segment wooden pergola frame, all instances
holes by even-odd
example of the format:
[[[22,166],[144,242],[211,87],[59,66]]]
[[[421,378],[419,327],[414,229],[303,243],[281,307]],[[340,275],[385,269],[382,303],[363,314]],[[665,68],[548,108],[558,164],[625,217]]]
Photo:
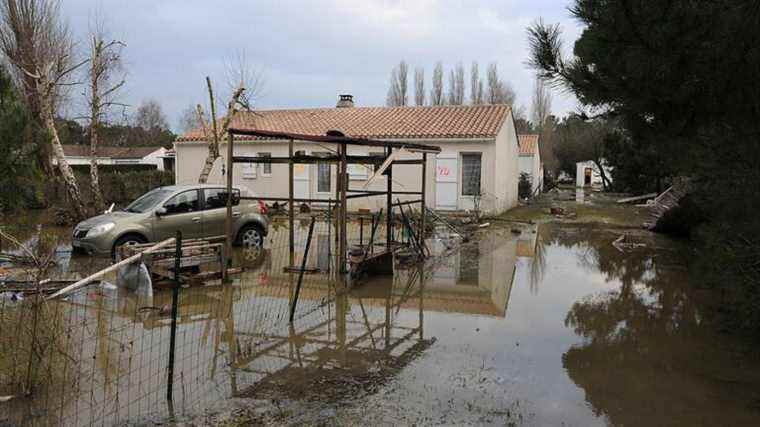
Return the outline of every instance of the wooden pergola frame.
[[[312,135],[249,129],[230,127],[227,132],[226,180],[227,194],[233,194],[233,163],[256,163],[285,164],[289,165],[288,180],[288,198],[278,197],[257,196],[253,199],[265,201],[288,201],[290,263],[293,268],[295,245],[294,229],[295,203],[334,203],[338,209],[338,258],[339,272],[344,273],[347,245],[346,225],[348,212],[347,203],[349,199],[386,196],[386,250],[391,251],[393,216],[393,208],[401,205],[420,204],[423,213],[425,208],[426,194],[427,155],[440,153],[440,147],[423,144],[397,141],[386,141],[348,137],[337,131],[331,131],[326,135]],[[331,163],[337,165],[338,171],[335,199],[306,199],[294,197],[294,164]],[[398,159],[389,164],[384,173],[387,177],[387,187],[386,191],[354,190],[348,188],[347,171],[347,164],[382,164],[394,151],[402,149],[422,156],[418,159]],[[268,157],[234,156],[234,144],[236,135],[260,138],[264,141],[269,140],[289,140],[288,157]],[[393,191],[393,165],[421,165],[421,191]],[[337,145],[336,155],[324,157],[305,155],[297,155],[294,151],[294,141],[300,141]],[[385,156],[370,155],[362,156],[346,154],[348,145],[383,147]],[[233,237],[232,230],[232,197],[228,197],[225,229],[227,254],[231,253]],[[419,195],[420,199],[394,203],[393,195]],[[419,238],[423,237],[425,226],[425,215],[421,215]]]

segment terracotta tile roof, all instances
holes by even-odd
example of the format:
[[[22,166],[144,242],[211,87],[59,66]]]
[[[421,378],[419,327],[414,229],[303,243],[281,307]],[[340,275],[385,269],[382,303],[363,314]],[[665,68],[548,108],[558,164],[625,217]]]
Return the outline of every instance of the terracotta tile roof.
[[[478,105],[473,106],[397,107],[362,107],[283,110],[264,110],[237,114],[231,126],[245,128],[302,134],[323,135],[329,130],[339,130],[348,136],[366,138],[430,139],[437,138],[495,138],[510,110],[509,105]],[[178,137],[177,141],[196,141],[205,139],[200,128]]]
[[[98,156],[118,159],[137,158],[142,158],[162,148],[159,146],[144,146],[124,147],[100,146],[98,149]],[[90,157],[90,145],[85,145],[65,144],[62,145],[65,156],[74,157]]]
[[[536,154],[538,148],[539,134],[522,134],[518,135],[518,139],[520,148],[519,151],[519,155],[531,156]]]

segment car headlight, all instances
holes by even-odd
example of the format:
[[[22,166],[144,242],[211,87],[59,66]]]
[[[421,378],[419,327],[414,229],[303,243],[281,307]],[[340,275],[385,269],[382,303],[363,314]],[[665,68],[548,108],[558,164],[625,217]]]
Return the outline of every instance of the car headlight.
[[[106,233],[111,230],[115,227],[115,223],[111,222],[101,224],[94,227],[89,230],[86,237],[96,237]]]

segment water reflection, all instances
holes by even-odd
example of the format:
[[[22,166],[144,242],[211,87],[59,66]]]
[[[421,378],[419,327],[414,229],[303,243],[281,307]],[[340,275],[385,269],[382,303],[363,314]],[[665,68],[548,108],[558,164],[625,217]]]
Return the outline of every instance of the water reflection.
[[[166,395],[171,293],[159,290],[151,297],[138,296],[109,287],[91,288],[55,305],[57,345],[67,355],[58,358],[63,375],[50,376],[41,393],[9,405],[13,422],[33,424],[153,424],[172,416],[182,421],[207,409],[228,405],[232,397],[265,411],[282,406],[283,423],[330,424],[502,424],[525,421],[538,425],[653,424],[711,424],[758,425],[760,362],[712,333],[695,292],[689,287],[681,256],[689,252],[678,243],[628,229],[632,239],[647,246],[619,251],[611,243],[620,233],[591,227],[549,226],[488,228],[460,248],[444,238],[430,242],[436,256],[426,266],[398,267],[394,276],[369,278],[350,288],[326,271],[334,271],[329,229],[317,230],[327,236],[307,260],[307,267],[317,273],[305,275],[294,324],[288,324],[289,305],[295,293],[296,277],[283,268],[290,263],[286,249],[271,244],[263,251],[235,252],[234,263],[245,268],[230,287],[218,284],[181,291],[173,405],[167,406]],[[280,241],[276,229],[268,239]]]
[[[705,325],[693,289],[689,287],[687,273],[680,265],[685,265],[676,243],[672,252],[652,249],[659,242],[646,235],[641,238],[649,246],[622,253],[612,245],[594,241],[598,239],[611,240],[615,236],[558,231],[554,236],[553,243],[576,249],[578,264],[589,271],[602,273],[607,282],[615,286],[610,290],[589,295],[573,304],[566,316],[565,324],[584,340],[570,348],[562,355],[562,362],[571,380],[585,391],[587,400],[597,416],[606,416],[613,425],[659,425],[665,422],[680,425],[751,425],[758,422],[760,395],[756,387],[760,379],[757,363],[748,363],[752,359],[735,352],[725,337],[720,337]]]

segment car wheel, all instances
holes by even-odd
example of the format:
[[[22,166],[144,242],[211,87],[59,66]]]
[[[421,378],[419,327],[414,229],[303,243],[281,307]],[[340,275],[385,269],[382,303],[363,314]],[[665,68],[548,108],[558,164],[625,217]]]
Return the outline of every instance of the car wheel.
[[[112,260],[118,261],[118,253],[117,248],[126,245],[134,245],[138,244],[147,243],[146,239],[139,235],[133,234],[127,234],[117,239],[113,246],[112,251]]]
[[[246,248],[253,248],[251,247],[259,248],[263,246],[263,235],[262,231],[260,227],[256,225],[247,225],[242,228],[238,234],[237,244]]]

